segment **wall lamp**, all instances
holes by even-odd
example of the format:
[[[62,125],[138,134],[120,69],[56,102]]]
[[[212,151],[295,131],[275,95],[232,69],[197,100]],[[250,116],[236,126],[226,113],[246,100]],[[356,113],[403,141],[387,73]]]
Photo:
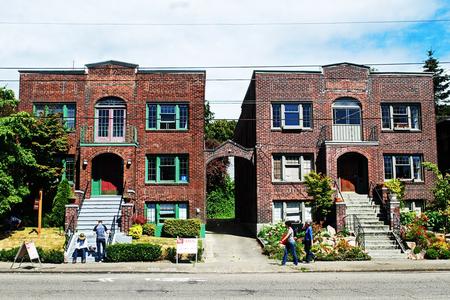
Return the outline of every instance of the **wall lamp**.
[[[86,168],[88,164],[88,163],[87,159],[84,159],[83,162],[83,168]]]
[[[132,162],[132,159],[130,158],[128,159],[126,164],[128,165],[126,166],[131,166]]]

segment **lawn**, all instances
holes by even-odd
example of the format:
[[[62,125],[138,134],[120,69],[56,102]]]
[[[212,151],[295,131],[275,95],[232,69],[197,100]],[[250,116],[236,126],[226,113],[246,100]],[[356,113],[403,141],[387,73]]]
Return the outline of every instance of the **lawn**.
[[[26,242],[32,241],[35,243],[36,247],[40,247],[44,249],[63,249],[65,240],[64,232],[57,228],[42,228],[40,237],[38,237],[37,233],[31,231],[38,228],[34,227],[25,227],[23,229],[6,234],[7,233],[0,233],[0,249],[8,249],[18,247],[25,241]]]

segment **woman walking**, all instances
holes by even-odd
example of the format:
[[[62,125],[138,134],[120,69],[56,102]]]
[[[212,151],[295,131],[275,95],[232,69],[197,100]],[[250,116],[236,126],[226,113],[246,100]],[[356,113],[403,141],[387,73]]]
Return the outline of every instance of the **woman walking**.
[[[284,254],[281,265],[286,265],[286,263],[288,256],[289,251],[291,252],[293,257],[294,263],[294,265],[298,265],[298,258],[296,252],[295,241],[294,236],[294,232],[292,228],[291,223],[291,222],[286,220],[285,225],[287,229],[287,233],[285,233],[280,242],[280,243],[285,245],[284,252]]]

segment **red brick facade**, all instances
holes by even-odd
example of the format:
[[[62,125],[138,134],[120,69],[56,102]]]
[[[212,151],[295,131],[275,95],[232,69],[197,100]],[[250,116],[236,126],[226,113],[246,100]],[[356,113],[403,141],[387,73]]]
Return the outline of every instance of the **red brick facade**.
[[[20,71],[20,110],[32,112],[34,103],[76,103],[76,128],[70,135],[70,153],[76,157],[75,188],[83,190],[91,179],[93,159],[104,153],[113,153],[119,156],[123,163],[123,179],[126,183],[125,192],[131,190],[135,192],[135,208],[137,214],[144,214],[144,204],[149,201],[166,202],[187,202],[189,210],[188,217],[197,217],[205,220],[205,200],[204,133],[204,121],[205,71],[153,71],[141,70],[135,65],[112,61],[102,63],[86,65],[86,70],[62,71]],[[86,128],[85,136],[91,135],[95,127],[95,104],[106,97],[116,97],[126,102],[126,128],[136,128],[137,143],[124,143],[120,145],[93,143],[80,143],[82,127]],[[188,184],[151,184],[145,182],[146,155],[180,154],[188,155],[189,175]],[[146,131],[146,106],[147,102],[164,103],[188,103],[188,129],[183,131],[169,130]],[[86,199],[90,197],[90,190],[88,190]]]
[[[254,173],[255,179],[249,186],[255,185],[255,194],[253,199],[246,195],[245,187],[236,182],[236,188],[238,201],[247,201],[258,224],[268,223],[272,221],[272,207],[275,200],[289,201],[293,200],[302,201],[308,200],[304,184],[272,182],[272,154],[309,154],[313,156],[315,170],[325,173],[334,179],[338,180],[338,158],[344,154],[349,153],[366,161],[366,190],[370,183],[379,184],[384,182],[384,162],[383,155],[400,154],[422,155],[424,161],[437,162],[432,76],[425,73],[390,73],[372,72],[368,67],[346,63],[332,65],[324,66],[322,72],[255,71],[242,107],[242,112],[235,134],[235,141],[246,147],[256,147],[256,167],[243,166],[236,162],[236,171],[250,176]],[[333,124],[333,103],[340,98],[351,98],[359,103],[361,114],[361,142],[337,142],[332,140],[331,131]],[[272,103],[278,101],[286,103],[293,102],[312,102],[312,128],[297,130],[272,129]],[[382,130],[381,119],[381,104],[404,104],[413,103],[420,106],[421,116],[421,129],[416,131]],[[432,175],[424,171],[421,182],[406,181],[406,199],[431,200]]]

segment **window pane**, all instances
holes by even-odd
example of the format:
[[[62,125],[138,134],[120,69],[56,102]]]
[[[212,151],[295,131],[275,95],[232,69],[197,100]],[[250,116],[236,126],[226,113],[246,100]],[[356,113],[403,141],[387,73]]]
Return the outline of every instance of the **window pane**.
[[[187,129],[188,117],[188,106],[186,105],[179,105],[180,119],[179,128],[182,129]]]
[[[35,116],[45,116],[45,105],[41,104],[36,104],[34,107],[34,112]]]
[[[148,176],[147,180],[150,181],[155,181],[157,180],[156,171],[156,157],[152,156],[148,156],[150,157],[147,157],[147,164],[148,164],[147,168]]]
[[[302,105],[303,109],[303,127],[307,128],[311,128],[312,112],[312,105],[310,104],[304,104]]]
[[[147,218],[147,222],[150,223],[156,223],[156,204],[152,203],[148,203],[147,206],[147,212],[146,214]]]
[[[286,202],[286,209],[285,220],[288,221],[292,221],[299,222],[300,220],[300,212],[301,214],[300,206],[300,202]]]
[[[120,109],[121,110],[113,110],[113,137],[123,137],[124,135],[124,110]]]
[[[413,161],[414,177],[414,179],[421,180],[422,178],[422,172],[421,161],[421,157],[416,155],[412,157]]]
[[[410,158],[409,156],[401,155],[402,156],[399,155],[395,156],[395,166],[396,178],[401,179],[410,179],[412,178],[411,173]]]
[[[175,206],[175,204],[170,203],[166,203],[164,204],[159,204],[160,208],[159,210],[159,214],[160,222],[164,222],[165,219],[174,218],[176,217]]]
[[[157,128],[157,105],[153,104],[149,104],[148,107],[148,128],[155,129]]]
[[[188,182],[189,177],[188,174],[188,157],[186,156],[181,156],[179,157],[179,161],[180,167],[179,165],[180,172],[180,176],[179,181],[184,182]]]
[[[160,171],[160,180],[163,181],[175,181],[175,158],[173,157],[160,157],[160,167],[159,165]]]
[[[300,125],[300,121],[299,110],[298,104],[285,104],[284,107],[285,111],[284,118],[285,116],[284,124],[287,126],[298,126]]]
[[[65,160],[65,175],[66,179],[70,182],[74,182],[75,166],[75,161],[73,157],[66,157]]]
[[[385,156],[384,157],[384,163],[385,179],[392,179],[393,177],[392,159],[392,156],[388,155],[387,155]]]
[[[187,203],[179,203],[178,206],[179,212],[178,217],[179,215],[179,219],[187,219],[187,210],[188,206]]]
[[[272,104],[272,127],[276,128],[280,128],[281,126],[281,104]]]
[[[308,156],[304,156],[303,158],[302,173],[302,182],[304,179],[304,177],[310,173],[312,169],[312,157]]]
[[[74,104],[67,104],[66,106],[67,114],[65,117],[65,124],[67,128],[67,129],[72,130],[75,128],[75,120],[76,108]]]
[[[394,106],[393,107],[393,115],[394,127],[399,128],[408,128],[409,126],[408,121],[408,117],[407,106],[403,105],[396,105]]]
[[[272,215],[273,223],[277,223],[282,221],[283,219],[283,203],[281,202],[273,202],[273,210]]]
[[[346,109],[342,109],[336,108],[333,110],[334,112],[333,124],[337,124],[339,125],[343,124],[347,124],[347,111]]]
[[[420,129],[420,111],[418,106],[416,105],[412,105],[411,107],[410,105],[411,117],[411,128],[414,129]]]
[[[273,159],[273,174],[274,180],[281,180],[282,178],[282,160],[281,156],[274,156]]]
[[[388,105],[382,105],[382,128],[385,129],[391,129],[391,125],[390,110],[390,106]]]
[[[347,111],[348,117],[348,124],[357,125],[361,124],[360,123],[360,110],[357,108],[353,109],[348,109],[348,113]]]
[[[98,112],[98,125],[97,132],[99,137],[106,137],[108,136],[109,124],[109,110],[107,109],[99,109]]]
[[[160,113],[160,128],[163,129],[176,129],[176,118],[175,105],[161,105],[160,108],[161,112]]]
[[[287,181],[300,181],[300,171],[299,156],[286,156],[285,158],[285,162],[284,171],[285,169],[284,180]]]

